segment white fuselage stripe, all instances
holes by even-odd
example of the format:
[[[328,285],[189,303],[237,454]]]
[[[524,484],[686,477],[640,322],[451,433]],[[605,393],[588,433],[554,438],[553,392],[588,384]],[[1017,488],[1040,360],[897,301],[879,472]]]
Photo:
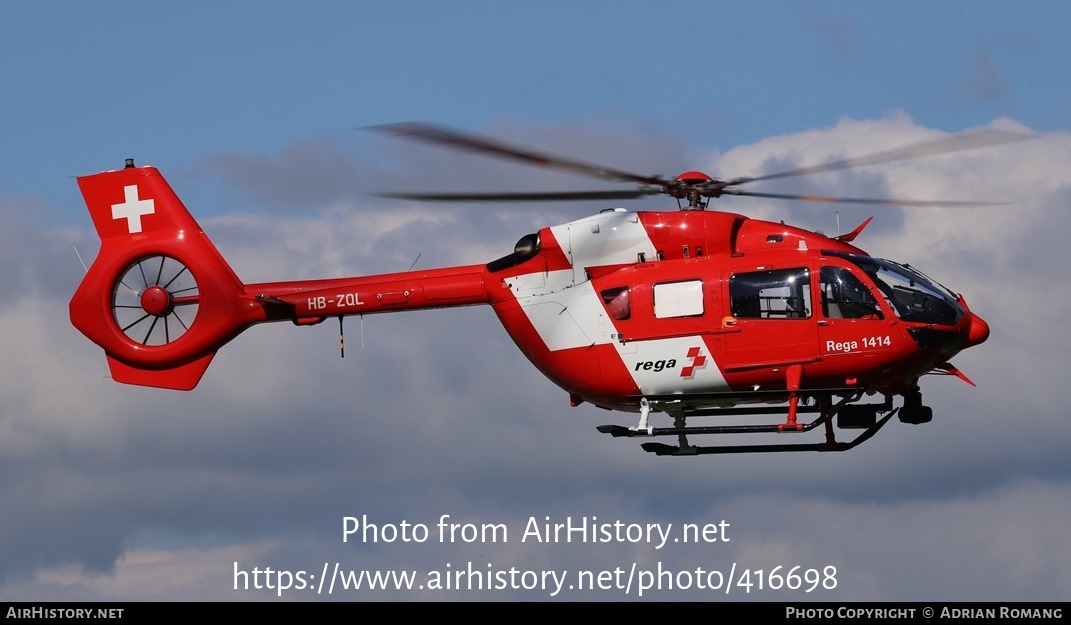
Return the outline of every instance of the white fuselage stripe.
[[[612,344],[641,392],[647,394],[728,389],[727,384],[700,335],[622,342],[618,338],[618,332],[585,273],[585,268],[636,263],[641,257],[652,261],[657,257],[654,245],[634,213],[610,212],[551,228],[552,232],[571,262],[573,268],[512,277],[507,279],[528,319],[549,350],[554,351],[598,345]],[[690,357],[689,352],[697,349],[698,355]]]

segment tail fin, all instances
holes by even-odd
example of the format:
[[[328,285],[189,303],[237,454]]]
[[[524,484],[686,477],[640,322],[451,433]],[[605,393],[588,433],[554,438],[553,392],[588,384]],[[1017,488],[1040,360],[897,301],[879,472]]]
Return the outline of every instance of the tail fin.
[[[184,390],[195,387],[218,349],[252,323],[263,320],[263,308],[245,295],[243,285],[156,168],[135,166],[128,159],[126,168],[78,178],[78,183],[101,241],[101,250],[71,300],[70,314],[73,325],[105,350],[114,380],[124,383]]]

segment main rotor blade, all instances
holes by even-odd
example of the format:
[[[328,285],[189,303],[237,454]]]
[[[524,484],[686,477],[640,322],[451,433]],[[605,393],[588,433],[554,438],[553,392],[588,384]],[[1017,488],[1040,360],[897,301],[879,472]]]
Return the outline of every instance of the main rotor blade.
[[[517,193],[513,192],[505,193],[379,193],[374,195],[379,197],[425,201],[497,201],[506,202],[545,201],[598,200],[616,200],[633,199],[649,195],[662,194],[662,189],[638,189],[618,191],[614,190],[600,191],[550,192]]]
[[[970,150],[1031,139],[1039,136],[1035,134],[999,129],[983,129],[959,134],[888,151],[783,172],[754,177],[737,178],[730,181],[727,185],[735,185],[773,179],[842,170],[852,168]]]
[[[457,148],[489,155],[508,158],[533,165],[555,168],[583,175],[592,176],[615,181],[624,181],[647,185],[661,185],[665,183],[663,179],[652,176],[643,176],[588,163],[540,153],[530,150],[512,146],[479,136],[421,122],[404,122],[400,123],[366,127],[367,129],[397,136],[453,148]]]
[[[726,188],[722,190],[722,194],[729,195],[784,199],[818,202],[839,203],[848,203],[895,206],[923,206],[946,207],[974,207],[1003,205],[1007,202],[956,201],[936,200],[862,198],[852,198],[811,195],[781,194],[775,193],[756,192],[740,189]]]

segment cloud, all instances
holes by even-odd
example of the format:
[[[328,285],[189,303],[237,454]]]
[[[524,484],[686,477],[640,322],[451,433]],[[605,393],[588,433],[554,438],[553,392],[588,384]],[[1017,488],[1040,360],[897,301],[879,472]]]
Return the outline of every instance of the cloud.
[[[1066,543],[1055,519],[1066,518],[1070,479],[1064,451],[1070,442],[1056,398],[1066,345],[1057,338],[1066,298],[1059,273],[1069,262],[1058,234],[1066,229],[1068,135],[1048,134],[1024,143],[800,180],[805,189],[831,194],[888,193],[898,197],[1012,197],[1021,204],[977,210],[905,208],[880,217],[856,242],[875,254],[915,264],[964,295],[994,329],[990,341],[955,358],[979,388],[949,377],[923,380],[924,395],[936,414],[933,424],[915,427],[894,422],[861,447],[848,453],[658,459],[641,451],[636,440],[612,439],[594,431],[602,423],[632,424],[635,416],[569,405],[567,394],[548,381],[517,350],[489,308],[477,307],[347,319],[345,359],[339,358],[337,323],[298,328],[285,323],[254,327],[221,350],[196,391],[181,393],[117,385],[109,380],[102,353],[70,327],[65,307],[82,270],[62,251],[90,240],[90,231],[60,233],[25,221],[0,249],[20,267],[7,275],[10,294],[0,312],[0,442],[0,597],[25,599],[269,599],[275,594],[233,591],[234,564],[321,573],[325,562],[353,569],[436,571],[473,562],[480,568],[571,571],[661,566],[676,570],[836,566],[837,587],[812,594],[783,592],[719,595],[744,600],[1058,600],[1067,598]],[[240,276],[249,282],[405,270],[417,255],[424,267],[480,262],[508,253],[517,237],[576,210],[559,206],[521,211],[465,206],[444,209],[356,197],[371,183],[354,170],[369,163],[337,159],[337,148],[312,142],[274,156],[225,155],[232,192],[287,199],[265,213],[221,213],[200,221]],[[710,170],[745,176],[875,152],[945,135],[899,114],[768,139],[710,155]],[[641,524],[731,523],[732,542],[657,548],[645,541],[599,545],[519,541],[529,520],[585,518]],[[342,543],[342,517],[365,515],[379,523],[436,523],[443,514],[473,524],[502,523],[518,538],[506,542]],[[734,197],[733,210],[829,230],[830,215],[771,200]],[[652,155],[622,163],[620,131],[588,131],[584,159],[648,172]],[[457,159],[436,171],[462,188],[480,190],[481,167]],[[492,594],[423,591],[350,594],[346,598],[485,598]],[[544,149],[568,155],[580,131],[536,129]],[[287,164],[320,172],[329,160],[339,167],[311,182],[284,172]],[[572,590],[565,597],[618,600],[621,590]],[[652,134],[647,155],[669,154],[679,145]],[[542,590],[501,591],[495,598],[541,599],[550,595]],[[659,592],[658,598],[714,598],[693,588]],[[308,204],[306,214],[279,213],[285,202]],[[399,150],[395,167],[404,172],[410,152]]]

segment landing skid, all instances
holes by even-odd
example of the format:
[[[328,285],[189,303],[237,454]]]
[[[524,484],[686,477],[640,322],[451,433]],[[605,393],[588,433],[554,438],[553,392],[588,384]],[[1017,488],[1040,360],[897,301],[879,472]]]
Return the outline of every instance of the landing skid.
[[[660,456],[666,455],[681,456],[689,455],[763,453],[813,451],[824,452],[849,450],[869,439],[889,421],[900,409],[892,409],[891,402],[867,405],[877,412],[888,412],[880,420],[876,420],[853,440],[848,442],[837,441],[834,434],[833,419],[842,408],[860,397],[853,393],[832,406],[826,401],[824,406],[799,407],[798,413],[820,413],[819,417],[809,423],[801,423],[787,429],[784,424],[754,424],[715,426],[688,426],[684,424],[686,416],[734,416],[760,414],[785,414],[785,408],[735,408],[695,410],[684,416],[675,416],[675,427],[647,427],[645,418],[640,419],[642,427],[628,427],[617,425],[604,425],[596,427],[598,431],[616,437],[643,437],[678,436],[680,444],[676,446],[650,441],[641,445],[644,450]],[[691,445],[688,441],[688,435],[773,433],[780,434],[808,432],[820,425],[825,425],[825,438],[824,442],[810,443],[709,446]]]
[[[836,452],[849,450],[867,440],[883,426],[895,414],[894,410],[871,426],[850,442],[842,442],[828,439],[824,442],[816,443],[783,444],[773,445],[710,446],[675,446],[654,442],[645,443],[641,445],[642,449],[660,456],[665,455],[739,454],[750,453],[798,452],[803,451]],[[785,432],[792,432],[795,430],[785,430]]]

